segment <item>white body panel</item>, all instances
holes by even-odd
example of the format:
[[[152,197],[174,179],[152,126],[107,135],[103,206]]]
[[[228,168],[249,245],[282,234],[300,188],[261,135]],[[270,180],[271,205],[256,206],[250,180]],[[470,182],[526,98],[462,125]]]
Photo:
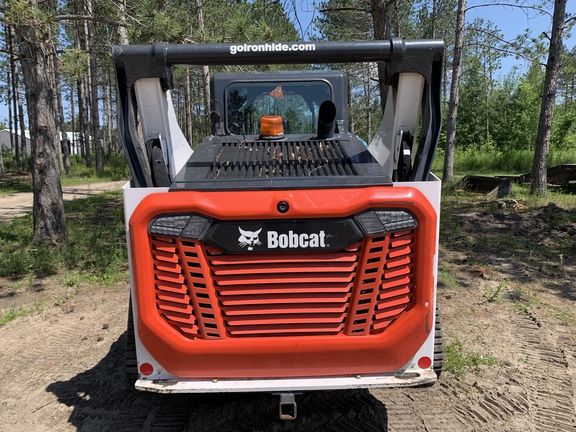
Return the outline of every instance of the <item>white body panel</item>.
[[[139,112],[145,141],[151,139],[158,138],[160,139],[165,161],[166,161],[171,179],[173,179],[180,170],[185,164],[193,152],[190,146],[178,125],[176,118],[174,108],[171,99],[171,92],[162,90],[160,80],[156,78],[144,78],[139,80],[135,84],[136,95],[138,102]]]
[[[416,73],[400,73],[397,88],[391,87],[387,101],[385,112],[380,125],[368,148],[370,152],[387,173],[391,174],[397,167],[401,145],[402,131],[408,131],[415,136],[417,130],[424,83],[424,77]]]

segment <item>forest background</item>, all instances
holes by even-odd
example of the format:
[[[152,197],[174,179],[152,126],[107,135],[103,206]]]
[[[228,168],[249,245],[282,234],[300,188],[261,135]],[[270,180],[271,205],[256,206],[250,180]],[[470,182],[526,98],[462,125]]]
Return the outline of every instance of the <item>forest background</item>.
[[[292,0],[216,0],[211,2],[174,0],[64,1],[10,0],[0,2],[2,56],[0,81],[1,99],[8,111],[2,126],[21,133],[0,159],[0,178],[7,168],[33,172],[34,210],[34,242],[62,242],[68,237],[61,195],[61,180],[81,165],[93,168],[96,175],[104,175],[107,164],[117,167],[122,151],[116,124],[116,88],[111,53],[114,44],[145,44],[161,41],[173,43],[386,39],[395,36],[409,39],[442,38],[445,42],[443,95],[446,132],[441,136],[434,169],[443,172],[445,181],[454,181],[453,172],[445,171],[452,163],[459,170],[517,173],[530,172],[537,164],[538,154],[544,152],[544,164],[572,163],[576,157],[576,46],[565,46],[576,19],[564,0],[489,1],[466,6],[466,0],[326,0],[314,4]],[[386,95],[381,68],[377,65],[333,65],[346,71],[350,80],[350,128],[369,143],[379,125]],[[173,99],[179,122],[192,147],[207,135],[209,112],[208,78],[222,67],[176,69]],[[483,15],[494,7],[517,12],[529,23],[531,19],[548,20],[549,25],[538,35],[529,29],[511,38]],[[522,67],[512,67],[502,72],[503,61],[510,58],[522,59]],[[73,142],[60,142],[60,131],[72,132]],[[31,135],[32,155],[26,154],[24,136]],[[78,155],[71,154],[71,148],[79,148]],[[321,68],[325,65],[307,65],[311,68]]]

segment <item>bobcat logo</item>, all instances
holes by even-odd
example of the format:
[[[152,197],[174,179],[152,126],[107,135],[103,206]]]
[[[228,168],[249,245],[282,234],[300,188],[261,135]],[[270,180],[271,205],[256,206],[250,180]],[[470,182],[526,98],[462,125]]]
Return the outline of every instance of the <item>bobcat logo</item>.
[[[243,247],[248,246],[247,250],[252,251],[254,246],[263,244],[259,240],[259,233],[261,232],[262,228],[255,232],[243,230],[239,227],[238,228],[241,235],[238,239],[239,243],[239,246]]]

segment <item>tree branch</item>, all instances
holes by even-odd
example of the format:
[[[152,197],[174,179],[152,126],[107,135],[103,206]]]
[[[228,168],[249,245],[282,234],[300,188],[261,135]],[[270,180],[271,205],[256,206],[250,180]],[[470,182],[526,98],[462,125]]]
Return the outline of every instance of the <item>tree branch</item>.
[[[498,51],[507,54],[522,58],[527,61],[534,62],[536,59],[533,58],[523,54],[516,51],[509,50],[504,48],[497,47],[490,45],[477,42],[467,44],[463,46],[476,46],[488,48],[492,50]],[[542,63],[541,63],[540,64],[544,66],[546,65]]]
[[[85,15],[59,15],[54,17],[54,20],[59,21],[88,21],[97,22],[105,24],[109,24],[122,27],[127,27],[127,24],[114,20],[104,18]]]
[[[503,43],[507,45],[513,46],[516,44],[514,43],[504,39],[493,33],[482,29],[477,27],[468,27],[467,25],[466,30],[469,31],[480,33],[487,35],[497,40],[498,41]]]
[[[331,12],[350,11],[357,12],[370,13],[370,11],[366,9],[356,8],[347,7],[343,7],[341,8],[337,8],[323,9],[318,11],[322,13]]]
[[[502,48],[497,46],[480,43],[476,42],[466,45],[469,46],[475,45],[478,46],[483,46],[498,51],[520,57],[524,59],[532,62],[536,60],[535,58],[529,57],[517,51],[517,47],[516,43],[508,41],[492,33],[476,27],[467,27],[467,30],[485,34],[491,37],[502,43],[506,46],[514,47],[514,50],[510,50],[506,48]]]
[[[530,9],[547,15],[551,18],[552,18],[552,14],[551,14],[547,11],[541,8],[534,6],[528,6],[515,4],[505,3],[491,3],[487,4],[482,4],[474,5],[469,7],[465,10],[466,12],[473,9],[482,7],[497,6],[511,7],[516,8],[523,9]]]

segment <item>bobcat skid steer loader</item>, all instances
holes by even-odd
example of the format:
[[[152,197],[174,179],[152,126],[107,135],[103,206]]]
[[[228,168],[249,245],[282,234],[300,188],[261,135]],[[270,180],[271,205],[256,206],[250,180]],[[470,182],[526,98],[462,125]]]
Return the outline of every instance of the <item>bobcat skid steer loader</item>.
[[[127,371],[139,390],[166,393],[197,392],[268,392],[280,394],[280,417],[287,419],[297,416],[294,394],[308,390],[419,386],[433,383],[442,369],[443,348],[436,299],[440,182],[430,171],[441,128],[441,75],[443,43],[437,40],[395,40],[348,42],[242,43],[183,45],[116,46],[113,51],[119,92],[119,130],[133,180],[123,188],[131,280],[131,295],[127,351]],[[381,125],[369,145],[348,129],[348,85],[344,73],[327,70],[269,73],[220,73],[211,78],[211,135],[198,144],[188,143],[177,123],[171,94],[173,66],[206,65],[328,64],[338,62],[385,62],[389,94]]]

